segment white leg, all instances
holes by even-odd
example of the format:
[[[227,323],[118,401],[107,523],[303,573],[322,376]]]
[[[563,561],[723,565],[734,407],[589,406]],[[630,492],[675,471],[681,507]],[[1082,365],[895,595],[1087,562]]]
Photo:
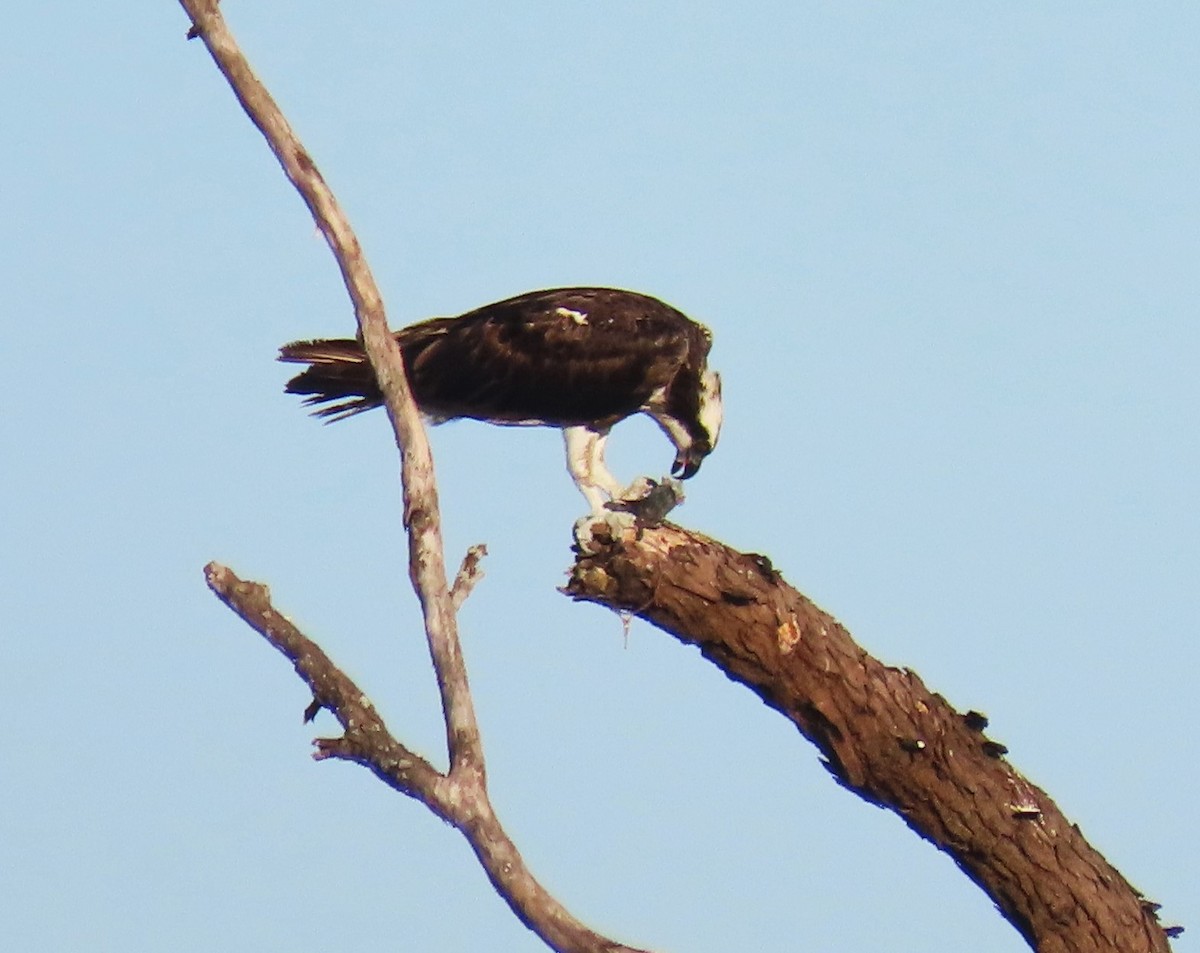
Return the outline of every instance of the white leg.
[[[620,493],[620,487],[604,465],[603,454],[608,431],[600,433],[584,426],[566,427],[563,431],[568,469],[575,483],[587,501],[593,513],[604,513],[604,502]]]
[[[590,473],[593,482],[605,490],[610,498],[617,499],[622,495],[624,489],[608,470],[604,460],[604,456],[609,430],[596,434],[591,446]]]

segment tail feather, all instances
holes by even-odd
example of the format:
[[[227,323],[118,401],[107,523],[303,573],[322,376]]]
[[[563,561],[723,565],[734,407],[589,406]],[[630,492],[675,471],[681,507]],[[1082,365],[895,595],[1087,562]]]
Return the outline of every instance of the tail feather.
[[[365,355],[361,344],[355,339],[318,339],[297,341],[285,345],[280,348],[279,361],[289,363],[361,363],[365,361]]]
[[[286,393],[306,395],[305,405],[314,407],[313,414],[330,422],[354,415],[381,405],[382,397],[372,370],[358,341],[351,339],[329,339],[293,342],[280,348],[279,360],[288,363],[306,363],[311,365],[287,382]]]

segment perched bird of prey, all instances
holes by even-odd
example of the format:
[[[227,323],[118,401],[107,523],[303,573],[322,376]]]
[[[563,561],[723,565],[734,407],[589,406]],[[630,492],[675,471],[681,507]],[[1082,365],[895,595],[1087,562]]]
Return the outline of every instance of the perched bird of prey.
[[[582,287],[535,291],[475,309],[458,317],[429,319],[395,332],[418,409],[435,422],[466,417],[502,425],[558,427],[564,432],[568,470],[595,514],[603,512],[607,501],[622,498],[623,489],[604,465],[604,444],[613,425],[630,416],[644,412],[660,426],[677,450],[671,473],[683,480],[693,475],[716,444],[722,420],[720,377],[706,365],[712,337],[707,329],[656,298],[624,290]],[[310,365],[287,383],[287,392],[306,396],[316,416],[337,420],[382,405],[382,396],[361,344],[355,339],[298,341],[282,347],[279,360]]]

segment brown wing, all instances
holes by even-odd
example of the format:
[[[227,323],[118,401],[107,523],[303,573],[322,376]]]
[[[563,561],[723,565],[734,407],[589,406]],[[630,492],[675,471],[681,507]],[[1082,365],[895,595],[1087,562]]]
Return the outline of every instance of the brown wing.
[[[449,321],[426,322],[400,333],[417,399],[428,412],[445,417],[467,417],[511,423],[536,421],[557,425],[593,423],[604,427],[639,410],[654,391],[667,385],[698,350],[707,351],[705,332],[679,312],[651,297],[613,289],[571,288],[535,292],[489,305]]]
[[[396,332],[417,403],[427,413],[442,418],[467,417],[504,423],[591,424],[604,427],[639,410],[657,389],[669,386],[681,370],[702,368],[709,346],[708,332],[673,308],[646,295],[606,288],[568,288],[533,292],[480,308],[456,318],[436,318]],[[316,412],[337,419],[380,404],[380,394],[356,340],[298,342],[281,349],[281,360],[313,364],[289,382],[287,391],[309,395],[308,403],[329,404]]]

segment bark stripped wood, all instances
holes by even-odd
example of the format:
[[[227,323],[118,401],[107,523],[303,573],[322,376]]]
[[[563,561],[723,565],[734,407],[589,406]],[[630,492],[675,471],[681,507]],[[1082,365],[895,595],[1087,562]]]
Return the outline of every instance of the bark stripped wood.
[[[698,649],[733,680],[743,683],[790,720],[819,749],[826,767],[839,783],[868,801],[897,812],[914,831],[947,852],[1038,953],[1165,953],[1170,947],[1151,905],[1086,841],[1045,792],[1027,780],[1003,758],[1006,748],[983,735],[986,719],[975,712],[960,714],[909,670],[886,666],[863,651],[837,621],[787,584],[764,556],[740,553],[716,541],[667,523],[615,540],[600,535],[576,561],[564,591],[573,597],[639,616]]]
[[[353,230],[315,164],[263,84],[257,79],[220,14],[216,0],[179,0],[193,22],[187,37],[201,39],[247,114],[265,138],[284,171],[305,202],[332,251],[353,304],[360,337],[380,387],[400,454],[405,525],[409,542],[409,575],[422,609],[426,636],[441,697],[450,767],[444,776],[391,737],[363,694],[318,649],[270,606],[267,588],[242,581],[215,562],[205,569],[209,584],[225,602],[289,658],[314,692],[314,705],[330,709],[346,729],[342,738],[318,742],[319,756],[351,759],[369,767],[385,782],[420,801],[464,833],[492,883],[520,920],[553,948],[564,953],[640,953],[587,929],[536,881],[497,819],[487,796],[485,760],[457,630],[456,609],[479,576],[479,552],[469,554],[452,595],[447,581],[436,484],[429,441],[406,379],[400,350],[388,327],[382,299]]]
[[[494,813],[484,788],[473,775],[445,775],[395,738],[365,693],[286,617],[273,607],[267,586],[238,578],[230,569],[214,562],[205,567],[206,582],[218,597],[288,659],[313,693],[314,703],[330,711],[343,727],[342,737],[316,740],[314,757],[319,760],[334,758],[360,763],[392,788],[416,799],[464,834],[492,883],[521,921],[554,949],[566,953],[644,953],[601,936],[580,923],[534,878]]]
[[[452,773],[467,772],[483,776],[485,770],[480,737],[457,632],[456,619],[446,577],[439,508],[432,456],[426,433],[406,379],[400,349],[388,327],[382,298],[353,229],[312,159],[264,85],[256,77],[213,0],[179,0],[194,23],[189,35],[201,38],[249,118],[261,132],[289,180],[305,202],[332,251],[353,304],[361,340],[381,388],[401,460],[405,526],[408,530],[410,576],[424,615],[426,633],[442,699]]]

